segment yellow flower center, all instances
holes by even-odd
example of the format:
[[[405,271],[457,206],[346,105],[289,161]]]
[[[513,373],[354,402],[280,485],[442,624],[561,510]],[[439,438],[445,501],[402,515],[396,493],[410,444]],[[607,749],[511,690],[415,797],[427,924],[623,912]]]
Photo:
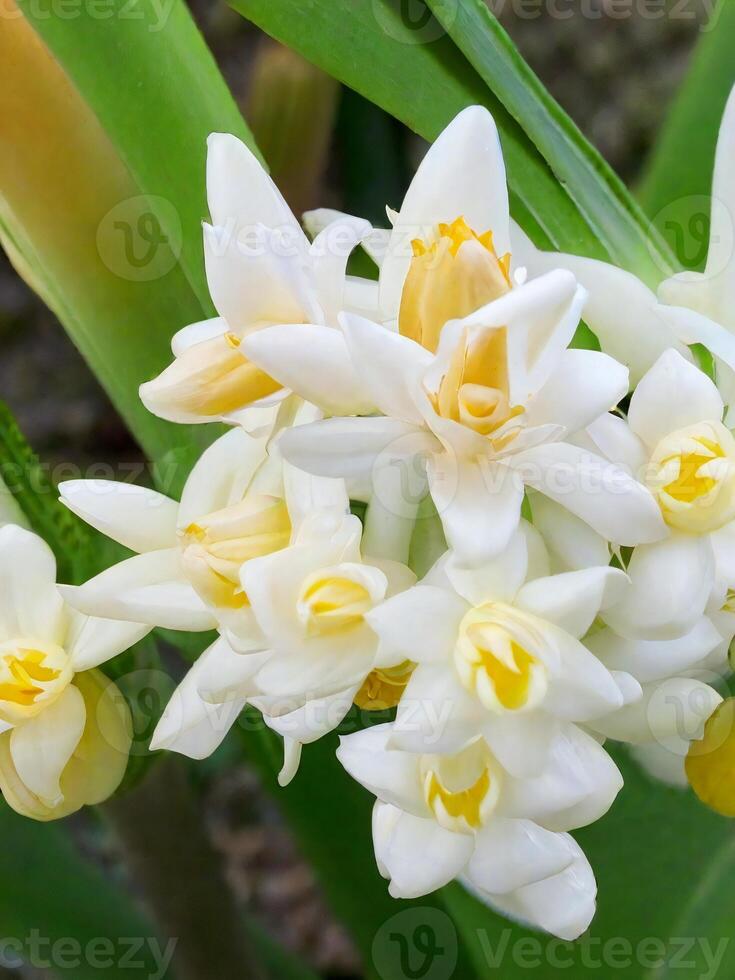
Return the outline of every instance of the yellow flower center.
[[[509,274],[510,254],[499,258],[494,249],[492,232],[487,231],[479,235],[470,228],[462,216],[447,224],[440,224],[431,240],[416,239],[412,243],[413,255],[402,292],[398,322],[400,333],[414,340],[433,353],[437,348],[442,327],[450,320],[464,317],[507,292],[511,287]]]
[[[719,421],[701,423],[673,432],[660,441],[652,454],[650,470],[646,482],[659,503],[664,519],[670,526],[693,533],[706,533],[717,529],[735,518],[735,441],[731,433]]]
[[[182,537],[182,561],[184,569],[200,595],[211,606],[223,608],[241,608],[249,603],[240,585],[240,571],[244,561],[273,553],[287,546],[290,540],[291,525],[286,503],[280,498],[259,494],[250,494],[242,502],[209,514],[186,527]]]
[[[338,572],[331,574],[326,570],[309,577],[302,588],[298,603],[299,613],[309,632],[314,634],[349,629],[362,623],[364,614],[372,608],[373,601],[369,591],[361,582]]]
[[[12,639],[0,645],[0,720],[15,724],[33,717],[61,694],[73,676],[71,661],[66,652],[58,646],[29,639]]]
[[[454,653],[455,668],[464,687],[478,698],[484,707],[496,713],[522,711],[534,708],[544,699],[548,682],[546,669],[542,662],[528,650],[528,646],[539,647],[543,641],[527,617],[521,617],[516,610],[502,603],[489,603],[469,611],[461,622],[458,640]]]
[[[473,833],[485,824],[495,809],[501,788],[501,772],[483,741],[478,739],[455,755],[426,755],[421,757],[420,770],[424,799],[438,823],[446,829],[461,833]]]
[[[364,710],[373,711],[385,710],[397,706],[415,667],[413,662],[407,660],[396,666],[387,668],[376,668],[368,676],[354,698],[355,705]]]
[[[447,371],[443,376],[436,392],[428,393],[437,414],[467,426],[482,436],[490,436],[511,419],[520,416],[524,411],[523,406],[511,406],[509,398],[509,384],[506,328],[465,331],[453,352]],[[495,448],[499,449],[520,430],[520,425],[504,433]]]

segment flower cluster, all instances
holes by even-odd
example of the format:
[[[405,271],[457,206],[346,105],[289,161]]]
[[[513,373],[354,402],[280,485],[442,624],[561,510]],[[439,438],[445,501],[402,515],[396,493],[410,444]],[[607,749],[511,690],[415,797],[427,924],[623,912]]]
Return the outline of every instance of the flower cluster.
[[[174,361],[140,391],[148,410],[178,423],[226,422],[231,428],[200,457],[178,502],[148,489],[102,481],[71,481],[60,488],[66,506],[137,554],[62,596],[78,613],[124,624],[219,633],[176,690],[150,746],[201,758],[213,752],[248,702],[284,740],[283,784],[296,774],[302,746],[338,728],[350,710],[392,718],[342,736],[337,758],[374,796],[373,836],[377,863],[396,897],[421,896],[457,878],[495,909],[569,940],[584,932],[595,911],[594,873],[570,832],[602,817],[623,782],[604,742],[627,742],[650,773],[683,784],[686,752],[722,699],[711,684],[722,674],[735,625],[735,442],[723,421],[731,388],[726,343],[713,350],[724,364],[720,388],[696,364],[686,345],[732,327],[733,260],[710,292],[705,277],[676,277],[663,291],[720,320],[660,306],[630,274],[589,260],[538,252],[510,219],[503,158],[493,119],[484,108],[463,110],[429,149],[388,229],[327,209],[305,215],[308,237],[255,157],[234,136],[211,136],[206,180],[212,223],[203,226],[207,277],[218,318],[186,327],[173,338]],[[60,761],[37,777],[24,752],[40,702],[54,699],[40,719],[75,711],[82,726],[85,684],[71,685],[72,672],[102,660],[57,636],[50,612],[39,626],[4,622],[13,650],[0,693],[0,714],[13,728],[8,757],[45,807],[57,797]],[[348,260],[359,247],[374,261],[376,279],[349,275]],[[597,336],[603,350],[574,346],[582,316]],[[735,125],[732,99],[723,138]]]

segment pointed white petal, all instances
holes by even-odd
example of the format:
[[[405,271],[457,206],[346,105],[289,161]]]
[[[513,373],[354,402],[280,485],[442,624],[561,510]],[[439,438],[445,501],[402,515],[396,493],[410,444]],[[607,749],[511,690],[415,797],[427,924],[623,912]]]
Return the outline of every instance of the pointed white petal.
[[[658,505],[648,490],[620,468],[602,458],[568,443],[550,443],[528,449],[508,459],[509,465],[519,470],[527,484],[554,500],[587,523],[598,533],[608,540],[620,545],[632,545],[659,540],[665,536],[666,530]]]
[[[517,596],[515,604],[540,617],[553,623],[573,636],[579,638],[587,632],[599,611],[620,600],[628,584],[627,576],[618,569],[607,567],[595,567],[537,579],[523,586]]]
[[[370,392],[355,369],[341,332],[335,328],[310,324],[282,324],[256,331],[243,339],[242,348],[248,358],[286,387],[333,415],[363,414],[372,411],[374,407]]]
[[[610,554],[607,542],[585,522],[572,514],[561,505],[534,491],[530,497],[534,526],[540,532],[549,551],[554,571],[566,571],[604,565],[609,562]]]
[[[64,627],[63,604],[55,583],[56,573],[56,562],[51,550],[39,536],[15,525],[8,524],[0,529],[0,625],[5,639],[21,636],[34,637],[62,644]]]
[[[526,410],[524,420],[529,427],[551,422],[563,425],[567,433],[572,434],[584,428],[609,410],[615,407],[628,392],[628,369],[606,354],[588,350],[567,349],[562,353],[557,366],[548,380],[531,400]]]
[[[614,630],[624,636],[650,640],[674,639],[688,633],[702,617],[714,584],[714,558],[711,544],[708,538],[673,532],[666,540],[636,548],[627,569],[632,584],[619,603],[604,612],[603,618]]]
[[[512,469],[488,460],[466,460],[447,452],[433,455],[426,463],[430,491],[443,525],[448,544],[456,554],[459,561],[471,566],[481,565],[491,560],[506,548],[519,525],[524,490],[522,481]]]
[[[85,671],[104,663],[130,648],[152,630],[151,625],[90,617],[71,610],[71,626],[66,642],[66,648],[71,658],[75,672]]]
[[[451,654],[456,641],[459,624],[468,607],[462,599],[450,591],[432,586],[419,584],[385,601],[367,614],[367,621],[380,638],[382,649],[392,654],[404,654],[405,658],[420,662],[445,662]]]
[[[407,752],[388,748],[392,727],[389,723],[366,728],[356,733],[341,737],[337,757],[349,774],[382,801],[418,816],[429,816],[430,812],[425,802],[422,790],[417,756]]]
[[[76,609],[88,615],[189,631],[213,629],[217,622],[181,572],[178,548],[164,551],[150,552],[118,563],[79,587],[65,586],[60,588],[65,600]]]
[[[495,251],[501,256],[510,250],[508,196],[502,152],[495,124],[489,112],[481,106],[471,106],[461,111],[444,130],[427,152],[414,177],[394,222],[388,249],[381,268],[381,305],[388,320],[397,316],[402,288],[411,257],[410,240],[426,236],[439,222],[451,222],[461,216],[479,234],[488,230],[493,232]]]
[[[576,855],[570,844],[568,835],[551,832],[526,819],[514,819],[495,817],[477,834],[475,850],[469,863],[466,874],[473,884],[485,891],[502,895],[564,871],[573,861]]]
[[[222,317],[216,317],[190,324],[178,331],[172,338],[171,345],[173,354],[177,357],[190,347],[202,342],[222,335],[228,331],[228,325]]]
[[[662,438],[675,430],[703,421],[720,421],[723,413],[723,401],[715,385],[704,373],[673,350],[666,350],[639,384],[631,400],[628,415],[628,422],[633,432],[652,450]]]
[[[60,501],[90,525],[124,546],[139,553],[159,550],[172,547],[176,544],[176,529],[178,510],[177,502],[166,496],[153,490],[128,483],[108,480],[72,480],[59,484]]]

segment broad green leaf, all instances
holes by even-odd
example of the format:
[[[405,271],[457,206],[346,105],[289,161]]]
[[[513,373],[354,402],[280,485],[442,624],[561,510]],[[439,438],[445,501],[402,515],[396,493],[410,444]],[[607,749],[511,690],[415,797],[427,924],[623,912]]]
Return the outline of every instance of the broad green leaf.
[[[622,182],[558,104],[522,58],[508,35],[482,0],[426,0],[435,16],[508,112],[523,128],[589,224],[590,228],[616,264],[634,271],[642,278],[655,283],[660,277],[665,257],[652,239],[648,222]]]
[[[706,256],[709,233],[709,203],[716,142],[721,119],[727,99],[735,82],[735,60],[733,56],[733,38],[735,34],[735,0],[719,0],[706,27],[702,30],[686,77],[674,99],[645,170],[639,193],[640,200],[653,222],[670,243],[681,266],[692,268],[702,267]]]
[[[480,8],[447,0],[444,17],[449,22],[453,8],[462,31],[482,30],[483,68],[487,72],[487,51],[491,43],[502,53],[502,66],[493,66],[494,75],[511,73],[503,87],[491,91],[439,23],[428,14],[411,23],[403,5],[390,0],[312,0],[307,5],[297,0],[231,0],[234,7],[264,30],[296,50],[431,141],[459,110],[472,103],[483,104],[492,111],[501,134],[515,217],[538,244],[596,257],[613,256],[623,264],[642,270],[641,265],[651,265],[651,276],[668,266],[653,244],[647,252],[647,226],[622,187],[547,94],[531,114],[525,114],[529,104],[535,105],[535,93],[522,94],[531,79],[536,89],[540,86],[492,19],[486,19]],[[552,166],[566,183],[573,175],[583,183],[575,193],[556,179]],[[463,19],[475,11],[477,24]]]
[[[59,317],[147,453],[155,459],[180,446],[183,455],[173,486],[178,488],[195,454],[212,436],[206,429],[170,425],[148,414],[137,397],[138,384],[156,374],[170,360],[169,340],[176,329],[210,314],[202,280],[200,219],[206,214],[204,183],[205,136],[220,126],[246,134],[228,95],[218,113],[211,106],[219,89],[204,84],[211,79],[211,63],[194,26],[178,2],[160,33],[150,33],[148,20],[97,19],[91,7],[83,7],[72,21],[41,12],[38,3],[24,9],[31,22],[11,8],[0,32],[0,60],[4,69],[0,92],[0,235],[13,263]],[[46,47],[36,29],[57,46],[63,66]],[[200,65],[202,84],[190,81]],[[117,47],[117,38],[127,39],[122,50]]]

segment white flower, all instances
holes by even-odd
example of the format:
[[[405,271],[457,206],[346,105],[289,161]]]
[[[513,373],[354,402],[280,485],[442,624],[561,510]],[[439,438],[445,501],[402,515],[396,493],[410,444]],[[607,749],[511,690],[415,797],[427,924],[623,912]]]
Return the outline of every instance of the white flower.
[[[218,317],[185,327],[173,337],[174,362],[155,379],[141,386],[140,395],[147,408],[156,415],[176,422],[243,421],[243,411],[254,403],[263,405],[282,395],[281,385],[255,366],[243,353],[241,341],[248,333],[269,324],[332,324],[343,307],[346,262],[353,247],[371,230],[368,222],[341,215],[310,244],[277,188],[253,153],[233,135],[213,134],[208,139],[207,194],[212,224],[204,224],[204,248],[207,279]]]
[[[287,458],[309,472],[346,478],[374,491],[386,468],[400,481],[400,466],[411,467],[417,456],[425,463],[429,486],[451,547],[468,563],[484,562],[503,549],[518,524],[525,484],[549,494],[617,543],[632,544],[658,538],[665,532],[650,495],[633,480],[598,457],[564,440],[616,405],[628,390],[627,370],[600,352],[567,349],[578,323],[583,294],[570,274],[559,270],[528,284],[513,286],[506,259],[499,259],[492,242],[507,242],[509,220],[502,159],[492,117],[477,106],[460,114],[431,148],[412,183],[395,222],[381,268],[381,314],[390,324],[394,313],[399,332],[348,313],[340,318],[346,348],[359,381],[351,407],[338,413],[323,400],[338,370],[337,336],[332,328],[275,326],[250,335],[242,345],[251,359],[298,393],[334,415],[364,415],[366,400],[385,417],[331,419],[284,433],[280,447]],[[478,167],[477,183],[456,177],[459,158]],[[406,252],[409,238],[421,232],[425,237]]]
[[[131,737],[130,712],[116,686],[95,668],[130,647],[150,630],[147,626],[86,617],[65,605],[57,587],[55,558],[46,544],[36,535],[10,523],[0,529],[0,737],[0,788],[7,802],[21,814],[40,820],[56,819],[89,804],[99,803],[114,793],[126,770]]]
[[[450,555],[441,560],[419,584],[384,603],[366,616],[379,638],[383,655],[401,656],[417,664],[400,701],[391,744],[412,752],[453,752],[480,734],[503,767],[521,778],[539,773],[544,766],[558,734],[566,722],[587,722],[622,706],[626,699],[641,695],[636,682],[626,677],[624,687],[580,642],[600,610],[616,599],[627,584],[625,574],[607,566],[548,577],[541,568],[529,568],[527,536],[534,537],[534,531],[526,526],[517,533],[506,552],[493,562],[471,571],[457,566]]]
[[[66,598],[80,610],[93,614],[181,630],[200,631],[221,627],[235,644],[248,646],[254,627],[249,604],[240,582],[240,570],[244,561],[287,546],[296,528],[314,506],[332,507],[339,515],[347,512],[349,504],[342,481],[320,480],[301,474],[268,454],[268,438],[254,438],[236,428],[208,447],[190,474],[180,503],[152,490],[114,481],[90,480],[69,481],[60,485],[61,501],[90,524],[140,555],[117,564],[81,586],[65,588]]]
[[[603,749],[590,736],[567,724],[555,742],[544,771],[534,778],[521,780],[506,772],[481,739],[475,739],[452,755],[415,754],[394,748],[390,725],[380,725],[343,738],[337,756],[350,774],[377,796],[373,817],[373,838],[379,871],[390,880],[390,894],[401,899],[422,896],[460,876],[468,888],[500,912],[571,941],[586,929],[594,915],[596,887],[593,873],[581,850],[565,831],[593,822],[606,812],[622,785],[620,774]]]
[[[655,293],[633,275],[606,263],[580,257],[537,251],[518,228],[513,229],[513,245],[532,275],[537,275],[551,268],[568,268],[588,290],[588,298],[582,316],[597,336],[603,349],[630,367],[632,380],[636,383],[665,349],[673,346],[686,353],[686,344],[703,343],[716,356],[718,383],[727,403],[731,404],[735,395],[735,239],[735,182],[732,171],[735,154],[735,94],[734,90],[730,95],[722,120],[717,146],[713,180],[709,248],[704,272],[684,271],[662,281]]]
[[[171,748],[197,758],[210,754],[233,724],[246,701],[262,710],[267,723],[286,738],[287,757],[282,782],[287,782],[295,770],[301,744],[312,741],[339,725],[354,701],[368,709],[395,705],[410,675],[401,659],[383,658],[377,670],[378,638],[366,621],[366,614],[388,596],[413,584],[415,577],[403,564],[360,555],[361,523],[355,516],[340,517],[333,511],[315,509],[299,528],[292,545],[273,554],[245,562],[240,575],[258,630],[251,652],[237,653],[221,638],[195,664],[176,693],[154,735],[152,748]]]

